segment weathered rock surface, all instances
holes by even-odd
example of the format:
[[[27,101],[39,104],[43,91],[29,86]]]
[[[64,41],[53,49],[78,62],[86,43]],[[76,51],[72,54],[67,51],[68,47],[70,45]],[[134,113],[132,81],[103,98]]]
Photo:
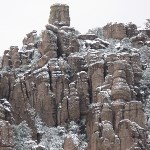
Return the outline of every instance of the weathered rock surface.
[[[44,54],[48,56],[50,57],[48,58],[52,58],[57,57],[57,36],[50,30],[46,30],[42,32],[42,40],[41,44],[38,48],[39,50],[43,57]]]
[[[147,135],[146,136],[146,131],[137,124],[135,122],[131,122],[131,121],[124,119],[126,120],[122,120],[119,124],[119,136],[121,144],[120,150],[124,149],[122,150],[129,149],[148,149],[147,145],[145,144],[143,139],[145,139]]]
[[[0,149],[13,149],[13,143],[11,124],[18,124],[25,120],[33,132],[32,136],[34,140],[38,141],[37,145],[31,148],[35,150],[46,150],[45,143],[49,146],[52,139],[60,144],[61,148],[56,144],[57,149],[72,150],[82,149],[89,150],[125,150],[130,149],[149,150],[148,143],[147,125],[142,103],[143,99],[140,89],[140,81],[142,77],[142,64],[139,51],[135,49],[125,53],[120,51],[115,52],[110,48],[114,46],[92,34],[82,35],[77,35],[74,28],[70,27],[69,8],[67,5],[57,4],[51,7],[51,12],[49,20],[49,24],[45,25],[46,29],[42,31],[41,35],[37,35],[35,30],[26,35],[23,41],[23,46],[20,50],[15,46],[10,47],[10,50],[6,50],[2,59],[2,66],[0,70],[0,135]],[[127,26],[123,24],[110,24],[104,27],[104,34],[105,38],[112,38],[121,40],[126,37],[131,37],[132,43],[139,41],[146,42],[150,38],[137,35],[137,29],[135,25],[131,24]],[[53,128],[52,133],[56,132],[61,140],[54,137],[46,137],[48,131],[48,127]],[[78,125],[73,125],[70,130],[69,123],[73,121]],[[64,129],[55,130],[56,127],[63,127]],[[44,136],[47,139],[44,144]],[[13,109],[10,112],[8,108]],[[40,118],[37,122],[37,116]],[[45,130],[44,126],[48,126]],[[9,103],[5,100],[7,99]]]
[[[13,150],[14,143],[13,142],[13,138],[14,134],[13,133],[13,129],[10,123],[14,122],[13,121],[12,118],[13,120],[11,112],[11,106],[9,102],[5,99],[0,99],[0,149],[3,150]]]
[[[78,149],[73,142],[72,138],[70,137],[66,137],[64,143],[64,149],[69,150],[77,150]]]
[[[62,27],[58,32],[58,43],[59,49],[58,51],[59,55],[63,55],[67,56],[71,53],[78,52],[79,50],[79,45],[80,47],[79,43],[78,39],[77,39],[75,34],[75,30],[69,27]]]
[[[9,122],[4,120],[0,120],[0,149],[3,150],[13,150],[13,131],[11,126]]]

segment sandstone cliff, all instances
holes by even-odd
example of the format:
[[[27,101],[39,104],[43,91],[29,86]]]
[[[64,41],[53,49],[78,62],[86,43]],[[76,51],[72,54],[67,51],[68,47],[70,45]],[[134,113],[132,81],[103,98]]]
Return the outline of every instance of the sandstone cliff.
[[[0,150],[9,150],[13,149],[18,150],[79,150],[150,150],[150,144],[149,133],[150,125],[148,122],[150,117],[148,99],[150,95],[148,81],[150,48],[149,47],[149,37],[143,33],[137,34],[135,26],[130,24],[127,29],[123,24],[113,25],[107,25],[104,29],[106,38],[114,38],[120,40],[109,40],[105,41],[92,34],[78,35],[75,29],[70,27],[69,6],[61,4],[56,4],[51,7],[49,22],[39,36],[35,30],[26,35],[23,41],[23,45],[21,49],[16,46],[11,46],[9,50],[5,50],[2,60],[0,74]],[[144,43],[139,46],[139,41]]]

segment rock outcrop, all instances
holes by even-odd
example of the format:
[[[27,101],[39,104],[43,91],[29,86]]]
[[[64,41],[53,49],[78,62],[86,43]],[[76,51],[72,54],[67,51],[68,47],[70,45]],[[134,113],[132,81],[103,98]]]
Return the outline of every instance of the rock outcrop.
[[[139,33],[137,29],[137,26],[135,24],[131,23],[130,23],[126,25],[122,23],[113,23],[115,24],[110,23],[108,24],[107,25],[103,27],[103,34],[104,38],[108,39],[110,38],[115,39],[122,40],[122,39],[127,37],[130,38],[137,35]]]
[[[107,40],[108,38],[119,39],[120,40],[126,37],[127,37],[125,25],[121,23],[117,24],[119,23],[114,23],[116,24],[107,24],[107,25],[103,27],[104,32],[104,36]]]
[[[49,23],[54,25],[58,27],[65,26],[70,26],[70,21],[69,10],[69,6],[68,6],[65,4],[55,4],[51,6],[50,16],[49,19]]]
[[[21,145],[30,144],[30,149],[37,150],[45,150],[49,148],[69,150],[85,149],[86,150],[141,150],[149,150],[147,121],[144,112],[142,103],[144,98],[140,92],[140,81],[142,77],[143,66],[140,57],[140,52],[133,49],[125,53],[124,52],[111,50],[112,44],[103,40],[92,34],[82,35],[77,35],[74,28],[70,27],[69,6],[60,4],[56,4],[51,7],[51,12],[49,22],[39,36],[35,30],[27,34],[23,41],[23,46],[20,50],[17,46],[11,46],[10,50],[6,50],[2,59],[2,67],[0,71],[0,136],[0,149],[4,150],[13,149],[13,140],[12,124],[18,124],[25,120],[28,125],[32,130],[32,136],[33,140],[37,141],[37,145],[31,144],[31,140],[25,142]],[[127,29],[122,23],[121,24],[108,25],[104,27],[105,38],[112,38],[121,40],[126,37],[131,37],[136,34],[137,27],[130,24]],[[134,44],[137,40],[148,41],[143,37],[136,37],[131,39]]]

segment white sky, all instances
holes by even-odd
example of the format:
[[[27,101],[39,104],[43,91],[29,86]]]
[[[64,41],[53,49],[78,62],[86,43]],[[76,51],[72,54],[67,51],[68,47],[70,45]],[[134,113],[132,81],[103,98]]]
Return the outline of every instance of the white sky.
[[[0,0],[0,20],[1,18],[0,27],[0,55],[2,55],[3,51],[11,46],[17,46],[22,47],[22,40],[25,36],[28,33],[34,29],[39,31],[39,32],[43,29],[45,29],[45,25],[48,23],[48,19],[50,10],[50,6],[54,3],[67,3],[70,7],[70,11],[71,25],[83,33],[87,32],[88,29],[96,27],[101,27],[105,25],[109,22],[122,22],[126,23],[131,22],[135,23],[139,26],[143,25],[146,19],[150,17],[150,0]]]

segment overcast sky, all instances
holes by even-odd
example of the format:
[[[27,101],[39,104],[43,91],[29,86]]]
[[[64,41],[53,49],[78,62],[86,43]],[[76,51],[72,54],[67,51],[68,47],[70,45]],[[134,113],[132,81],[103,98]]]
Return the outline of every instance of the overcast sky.
[[[50,10],[50,6],[54,3],[67,3],[70,7],[70,11],[71,25],[80,31],[80,32],[85,33],[88,29],[96,27],[101,27],[110,22],[121,22],[126,23],[131,22],[135,23],[139,26],[143,25],[146,19],[150,17],[150,0],[0,0],[0,20],[1,18],[0,27],[0,55],[2,55],[3,51],[13,45],[21,47],[22,43],[22,39],[26,36],[25,35],[34,29],[39,31],[39,32],[43,29],[45,29],[45,25],[48,23],[48,19]]]

